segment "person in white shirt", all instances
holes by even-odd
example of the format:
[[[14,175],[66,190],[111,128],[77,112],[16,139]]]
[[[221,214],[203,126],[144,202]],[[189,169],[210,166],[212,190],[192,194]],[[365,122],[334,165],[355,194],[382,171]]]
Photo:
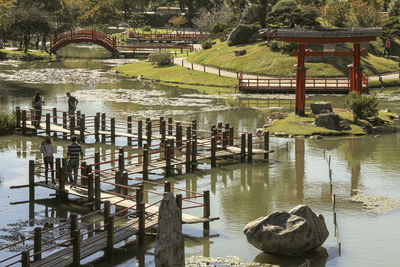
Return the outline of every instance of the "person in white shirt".
[[[40,152],[42,153],[45,166],[45,173],[46,185],[48,182],[48,172],[50,166],[52,183],[55,184],[54,175],[54,163],[53,165],[54,160],[54,156],[53,156],[55,149],[51,139],[50,136],[46,135],[43,141],[40,146]]]

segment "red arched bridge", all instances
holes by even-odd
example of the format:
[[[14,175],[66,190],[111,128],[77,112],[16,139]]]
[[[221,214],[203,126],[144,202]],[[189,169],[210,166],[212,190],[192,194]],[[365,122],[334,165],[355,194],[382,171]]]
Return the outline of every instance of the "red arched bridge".
[[[50,53],[54,53],[63,47],[72,43],[88,42],[96,44],[101,46],[113,53],[118,52],[117,47],[117,41],[115,37],[116,36],[110,37],[103,33],[95,31],[94,29],[90,30],[83,29],[81,30],[72,30],[59,35],[55,33],[54,37],[50,41]]]
[[[58,35],[56,33],[50,41],[50,53],[54,53],[63,47],[72,43],[90,42],[101,46],[113,53],[117,53],[121,52],[120,49],[128,49],[134,51],[138,49],[188,49],[192,50],[194,46],[186,44],[185,45],[179,44],[174,45],[172,44],[163,44],[159,43],[155,44],[132,44],[128,46],[119,45],[115,36],[110,37],[103,33],[93,30],[80,29],[78,30],[72,30]],[[142,41],[156,41],[160,42],[177,41],[196,41],[204,39],[206,35],[186,34],[144,34],[137,36],[137,40]],[[143,40],[139,38],[144,38]]]

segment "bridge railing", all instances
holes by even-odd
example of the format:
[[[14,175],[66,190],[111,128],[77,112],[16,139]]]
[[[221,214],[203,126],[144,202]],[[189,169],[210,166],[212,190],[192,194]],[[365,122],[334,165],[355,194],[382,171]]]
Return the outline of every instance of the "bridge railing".
[[[169,40],[206,40],[209,36],[209,34],[201,34],[195,33],[197,34],[189,33],[169,33],[165,34],[153,33],[141,33],[133,32],[132,34],[136,39],[143,40],[153,40],[151,39],[158,40],[164,40],[162,39]]]

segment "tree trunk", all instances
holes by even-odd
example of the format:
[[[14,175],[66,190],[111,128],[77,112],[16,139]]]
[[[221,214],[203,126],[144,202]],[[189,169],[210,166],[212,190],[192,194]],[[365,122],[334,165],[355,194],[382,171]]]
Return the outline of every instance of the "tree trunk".
[[[30,40],[30,36],[28,35],[24,35],[24,53],[28,53],[29,46]]]
[[[46,43],[47,39],[45,35],[42,37],[42,49],[47,52],[47,50]]]

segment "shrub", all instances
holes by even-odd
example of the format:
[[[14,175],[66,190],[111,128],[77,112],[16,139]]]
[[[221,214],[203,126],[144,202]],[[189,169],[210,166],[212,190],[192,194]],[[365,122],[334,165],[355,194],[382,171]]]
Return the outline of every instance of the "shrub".
[[[12,133],[14,131],[16,124],[16,117],[15,113],[0,113],[0,135],[4,135]]]
[[[260,29],[260,27],[256,25],[251,25],[239,24],[238,26],[233,29],[228,38],[227,42],[228,46],[232,46],[238,44],[245,43],[249,42],[250,37]]]
[[[167,51],[160,50],[149,56],[149,59],[152,65],[154,65],[158,67],[162,66],[171,65],[172,63],[172,54]]]
[[[372,116],[376,116],[378,113],[377,104],[377,100],[376,95],[372,94],[373,95],[360,94],[356,92],[352,92],[346,97],[345,101],[345,105],[352,110],[356,118],[360,118],[360,119]]]
[[[174,17],[170,19],[169,19],[168,23],[173,26],[176,27],[182,27],[188,23],[188,21],[186,17],[182,16],[178,16]]]
[[[210,40],[207,40],[202,43],[202,48],[205,50],[212,48],[213,44]]]
[[[142,30],[146,32],[150,32],[151,30],[151,26],[149,25],[145,25],[147,26],[144,26]]]
[[[270,44],[270,50],[274,52],[280,52],[286,54],[290,54],[293,50],[297,49],[297,44],[295,43],[290,43],[273,40]]]

